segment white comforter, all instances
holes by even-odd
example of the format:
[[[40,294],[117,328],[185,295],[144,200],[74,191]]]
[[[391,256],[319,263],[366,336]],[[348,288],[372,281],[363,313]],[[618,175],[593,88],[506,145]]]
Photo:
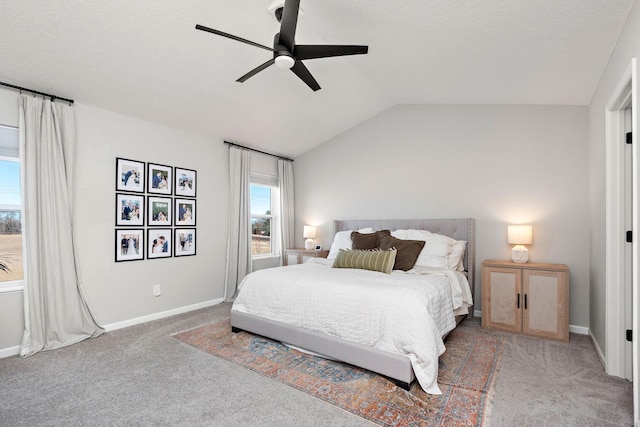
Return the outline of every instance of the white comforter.
[[[408,356],[412,364],[416,378],[423,389],[429,394],[442,394],[437,384],[438,366],[438,357],[446,350],[442,338],[455,327],[453,310],[471,304],[471,294],[465,277],[458,272],[425,270],[395,271],[388,275],[383,273],[364,270],[331,268],[332,261],[314,259],[304,264],[257,271],[245,277],[239,287],[239,293],[231,309],[372,346],[378,349]]]

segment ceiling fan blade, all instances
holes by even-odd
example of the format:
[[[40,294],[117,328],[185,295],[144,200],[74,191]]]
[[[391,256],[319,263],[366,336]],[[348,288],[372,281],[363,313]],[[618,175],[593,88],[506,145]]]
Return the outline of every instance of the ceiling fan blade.
[[[291,69],[294,73],[310,87],[314,92],[320,89],[320,86],[303,63],[297,59],[294,65]]]
[[[368,54],[368,46],[350,45],[297,45],[294,49],[293,55],[299,60],[312,59],[330,57],[351,55]]]
[[[262,64],[236,80],[238,82],[243,82],[263,70],[267,68],[275,63],[275,59],[272,59]]]
[[[245,39],[217,30],[200,25],[196,25],[195,29],[215,34],[224,37],[244,43],[257,47],[273,52],[274,50],[271,48],[249,40]]]
[[[297,23],[300,0],[285,0],[282,16],[279,39],[279,44],[283,46],[291,52],[293,52],[295,43],[295,35]]]

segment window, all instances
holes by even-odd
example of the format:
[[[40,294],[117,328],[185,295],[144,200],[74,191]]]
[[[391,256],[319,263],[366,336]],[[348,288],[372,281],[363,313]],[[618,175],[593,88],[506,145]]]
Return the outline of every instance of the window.
[[[256,184],[252,183],[250,187],[251,207],[251,221],[252,239],[251,252],[253,257],[258,256],[271,255],[275,254],[272,238],[273,213],[273,193],[275,189],[271,186]]]
[[[14,285],[23,280],[22,220],[22,207],[20,187],[20,165],[18,153],[18,129],[12,127],[0,126],[0,288],[10,284]]]

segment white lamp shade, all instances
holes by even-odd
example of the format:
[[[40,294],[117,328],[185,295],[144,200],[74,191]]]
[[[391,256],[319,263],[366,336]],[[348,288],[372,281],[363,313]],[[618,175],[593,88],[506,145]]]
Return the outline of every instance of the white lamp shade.
[[[305,248],[306,250],[310,250],[314,247],[314,243],[312,239],[316,238],[316,227],[312,226],[304,226],[303,232],[303,236],[306,240],[305,241]]]
[[[532,244],[532,225],[514,225],[512,226],[508,226],[508,243],[516,245],[528,245]]]
[[[316,238],[316,227],[312,226],[304,226],[303,235],[303,236],[306,240],[307,238],[314,239]]]

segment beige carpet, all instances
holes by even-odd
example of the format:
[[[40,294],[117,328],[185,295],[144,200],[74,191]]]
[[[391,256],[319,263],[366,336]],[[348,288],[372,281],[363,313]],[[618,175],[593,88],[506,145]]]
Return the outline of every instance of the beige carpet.
[[[11,356],[0,360],[0,426],[197,426],[360,427],[371,427],[371,422],[303,392],[185,344],[171,337],[175,333],[229,318],[230,303],[215,306],[111,332],[68,348],[41,353],[26,359]],[[481,329],[475,320],[463,322],[458,331],[491,338],[500,338],[504,343],[502,360],[495,381],[490,426],[633,426],[632,383],[605,374],[588,336],[572,334],[568,344]]]

